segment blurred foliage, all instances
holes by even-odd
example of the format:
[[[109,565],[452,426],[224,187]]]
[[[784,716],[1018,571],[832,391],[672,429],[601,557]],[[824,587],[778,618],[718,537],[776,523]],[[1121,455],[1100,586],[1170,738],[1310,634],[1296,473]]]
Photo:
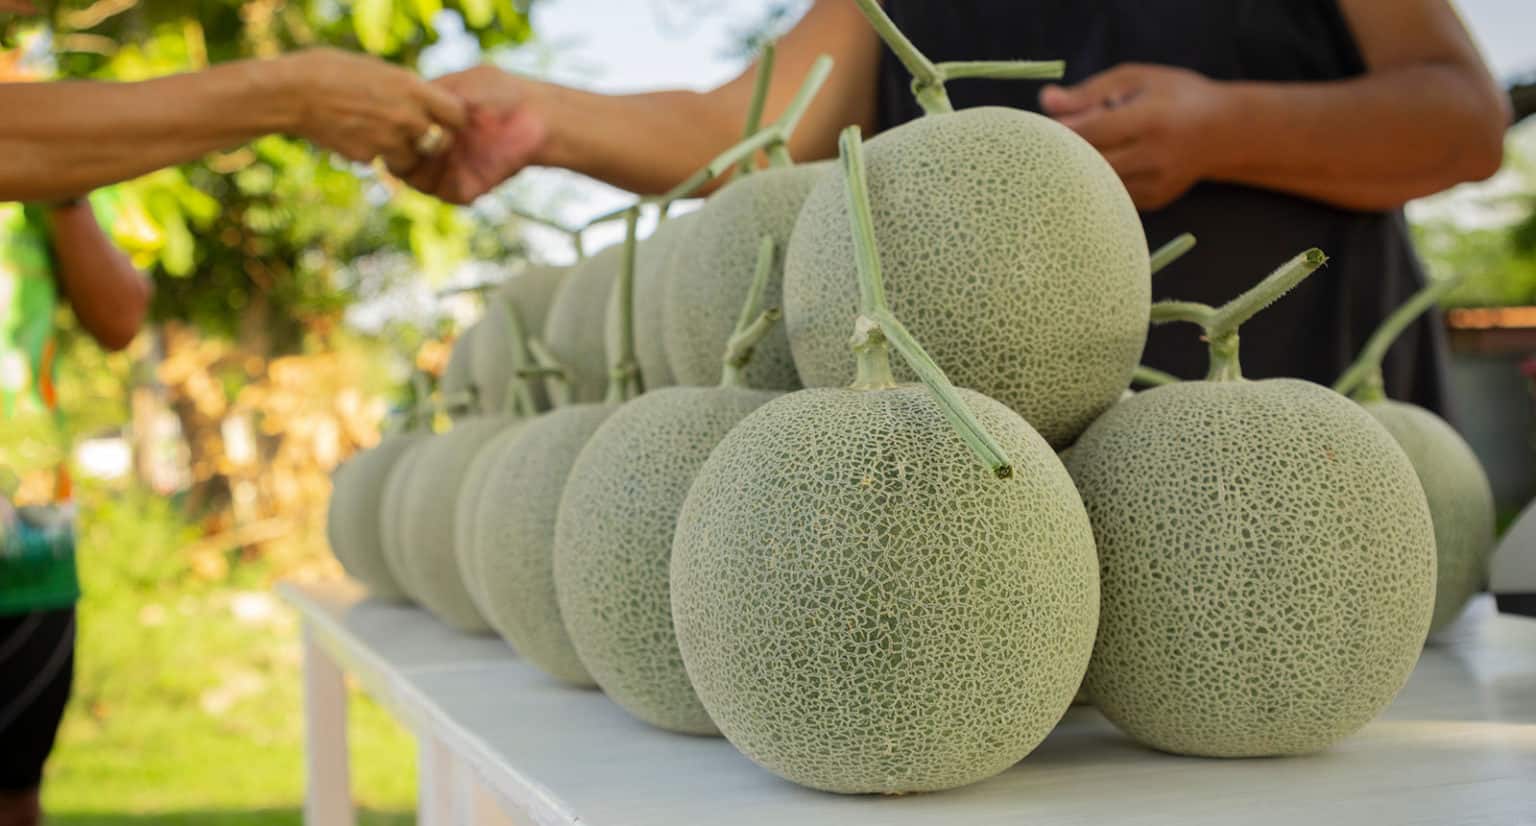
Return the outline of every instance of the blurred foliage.
[[[305,329],[336,319],[354,294],[347,270],[354,260],[378,251],[406,250],[428,276],[441,276],[466,257],[502,255],[518,243],[477,219],[473,213],[438,202],[295,139],[271,135],[241,148],[180,167],[158,171],[117,188],[108,210],[114,239],[158,282],[153,316],[188,320],[201,330],[236,337],[253,305],[261,305],[254,318],[271,353],[291,352],[300,347]],[[527,20],[512,0],[65,0],[37,5],[46,12],[39,21],[0,20],[0,40],[32,51],[51,44],[57,76],[128,81],[195,69],[220,61],[269,56],[310,45],[362,50],[410,67],[435,40],[437,16],[446,10],[458,14],[483,48],[515,44],[531,36]]]
[[[1450,207],[1432,206],[1429,217],[1416,221],[1413,227],[1414,242],[1434,278],[1462,277],[1464,281],[1447,295],[1441,304],[1452,307],[1524,306],[1536,304],[1536,123],[1528,123],[1510,130],[1503,169],[1493,180],[1435,197]]]

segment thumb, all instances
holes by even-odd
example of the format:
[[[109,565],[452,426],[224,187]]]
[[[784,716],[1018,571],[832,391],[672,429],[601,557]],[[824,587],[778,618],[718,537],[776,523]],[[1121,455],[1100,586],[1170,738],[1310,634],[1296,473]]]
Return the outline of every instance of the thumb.
[[[1064,87],[1052,84],[1042,89],[1040,99],[1041,107],[1048,115],[1055,116],[1069,115],[1102,105],[1109,101],[1120,102],[1134,95],[1142,84],[1143,74],[1139,66],[1123,64],[1090,76],[1076,84]]]

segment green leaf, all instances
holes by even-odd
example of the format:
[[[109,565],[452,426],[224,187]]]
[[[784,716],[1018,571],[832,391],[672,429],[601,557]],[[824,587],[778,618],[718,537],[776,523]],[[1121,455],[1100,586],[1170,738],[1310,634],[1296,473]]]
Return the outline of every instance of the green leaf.
[[[388,55],[396,49],[398,44],[393,34],[394,0],[355,0],[352,14],[354,30],[362,47],[370,53],[377,55]]]
[[[495,0],[461,0],[461,9],[467,26],[472,29],[479,29],[489,25],[495,17]]]
[[[416,17],[426,28],[429,33],[433,32],[433,21],[438,13],[444,9],[441,0],[412,0],[412,6]]]

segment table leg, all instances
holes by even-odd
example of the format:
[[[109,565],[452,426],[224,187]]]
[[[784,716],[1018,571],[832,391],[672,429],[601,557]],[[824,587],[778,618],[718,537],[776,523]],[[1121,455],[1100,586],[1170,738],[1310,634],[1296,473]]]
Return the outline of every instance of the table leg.
[[[437,738],[429,734],[418,735],[418,826],[460,826],[471,823],[471,808],[466,798],[465,768],[448,747]]]
[[[311,826],[353,826],[356,819],[351,794],[348,756],[347,695],[342,672],[333,659],[317,643],[307,623],[303,633],[303,666],[306,739],[306,794],[304,812],[305,822]]]

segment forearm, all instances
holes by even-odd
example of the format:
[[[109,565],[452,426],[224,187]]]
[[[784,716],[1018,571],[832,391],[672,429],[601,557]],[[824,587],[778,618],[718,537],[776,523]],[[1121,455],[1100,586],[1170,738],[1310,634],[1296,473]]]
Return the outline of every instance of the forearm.
[[[668,190],[741,137],[745,107],[718,93],[671,91],[629,95],[605,95],[549,84],[530,84],[530,103],[549,123],[550,135],[533,160],[534,164],[569,169],[636,193],[655,194]]]
[[[198,73],[125,84],[88,82],[0,84],[0,111],[25,113],[24,117],[9,119],[0,137],[0,200],[44,200],[75,196],[105,184],[130,178],[163,167],[193,160],[211,151],[232,147],[261,134],[290,129],[297,118],[291,95],[281,92],[282,76],[256,61],[240,61]]]
[[[81,326],[105,349],[114,350],[126,347],[136,335],[148,311],[152,292],[150,283],[102,231],[88,203],[78,202],[70,205],[49,208],[48,222],[59,284]]]
[[[1502,154],[1502,137],[1507,111],[1486,93],[1485,86],[1456,66],[1420,65],[1383,71],[1345,81],[1301,84],[1223,83],[1225,102],[1220,126],[1212,131],[1209,178],[1281,190],[1354,209],[1393,209],[1412,199],[1437,192],[1461,182],[1485,178],[1497,170]]]

